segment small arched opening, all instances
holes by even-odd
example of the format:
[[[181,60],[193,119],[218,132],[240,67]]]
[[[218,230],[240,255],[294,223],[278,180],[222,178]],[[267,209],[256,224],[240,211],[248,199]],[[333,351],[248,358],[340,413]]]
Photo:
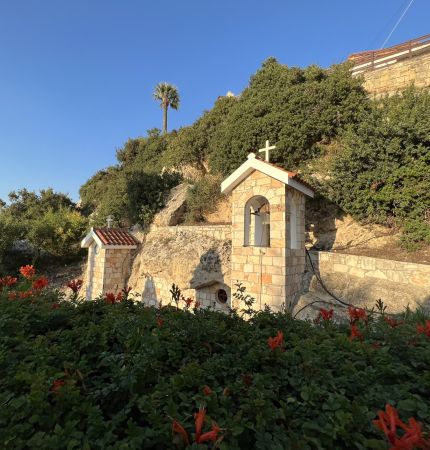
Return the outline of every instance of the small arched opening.
[[[245,206],[244,229],[244,246],[269,247],[270,245],[270,205],[267,199],[262,196],[254,196],[248,200]]]

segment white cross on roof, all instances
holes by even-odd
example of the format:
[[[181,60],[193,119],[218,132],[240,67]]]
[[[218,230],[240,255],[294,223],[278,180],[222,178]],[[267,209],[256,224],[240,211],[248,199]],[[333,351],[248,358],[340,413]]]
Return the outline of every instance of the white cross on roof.
[[[268,162],[270,158],[269,151],[276,148],[276,146],[275,145],[271,146],[269,146],[269,140],[266,140],[266,146],[258,151],[259,153],[264,152],[265,152],[265,161]]]

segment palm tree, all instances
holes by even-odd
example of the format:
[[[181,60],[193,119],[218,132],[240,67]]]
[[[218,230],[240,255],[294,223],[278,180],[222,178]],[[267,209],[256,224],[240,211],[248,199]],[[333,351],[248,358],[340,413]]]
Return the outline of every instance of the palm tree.
[[[180,100],[178,91],[176,87],[166,82],[158,83],[154,90],[153,97],[161,102],[160,105],[163,109],[163,133],[167,133],[167,111],[169,106],[173,109],[177,110],[179,106]]]

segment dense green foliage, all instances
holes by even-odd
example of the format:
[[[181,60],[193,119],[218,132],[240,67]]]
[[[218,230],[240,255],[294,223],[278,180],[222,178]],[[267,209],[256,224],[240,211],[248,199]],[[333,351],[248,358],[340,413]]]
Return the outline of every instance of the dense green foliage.
[[[210,111],[206,111],[195,123],[163,136],[159,130],[150,130],[146,138],[130,139],[117,153],[119,166],[100,172],[83,186],[81,193],[84,203],[99,211],[98,216],[105,216],[108,210],[120,219],[135,220],[141,213],[131,214],[129,210],[138,211],[149,207],[139,203],[124,207],[128,200],[117,197],[128,195],[121,177],[127,177],[128,172],[159,174],[164,167],[176,169],[186,174],[188,168],[196,169],[204,178],[209,171],[214,175],[228,175],[242,163],[249,152],[261,148],[267,138],[278,147],[271,154],[272,162],[292,170],[299,170],[322,194],[358,219],[402,228],[404,232],[403,243],[411,249],[419,242],[430,242],[430,200],[429,196],[430,150],[430,107],[429,94],[424,90],[411,89],[400,95],[376,101],[368,98],[359,78],[352,78],[348,65],[337,65],[325,70],[312,65],[305,69],[286,67],[270,57],[251,78],[248,86],[238,97],[220,97]],[[197,195],[203,187],[203,179],[190,195],[190,206],[188,220],[202,220],[202,202],[197,202]],[[208,209],[213,208],[220,196],[215,196],[207,204]],[[112,192],[107,200],[105,191]]]
[[[185,221],[189,223],[195,223],[205,221],[205,214],[208,213],[214,212],[217,202],[224,197],[221,193],[220,189],[221,177],[207,174],[191,186],[188,191],[186,200],[187,210],[185,217]]]
[[[288,315],[266,311],[253,314],[245,321],[238,312],[227,315],[206,309],[180,310],[169,306],[158,309],[128,300],[108,305],[102,298],[91,302],[76,303],[59,300],[59,294],[45,290],[29,298],[10,300],[5,289],[0,295],[0,414],[0,448],[5,449],[165,449],[184,448],[178,435],[172,435],[172,423],[174,419],[182,423],[190,436],[194,433],[194,412],[205,406],[209,418],[203,428],[209,430],[211,418],[221,426],[222,441],[215,448],[210,444],[194,444],[188,448],[252,449],[388,449],[383,436],[372,424],[377,412],[388,402],[397,407],[403,420],[413,416],[427,427],[430,414],[429,391],[430,337],[416,333],[416,324],[426,319],[424,315],[408,313],[401,325],[393,329],[381,318],[372,318],[367,325],[359,325],[365,341],[349,340],[349,326],[326,323],[318,325],[293,319]],[[284,333],[285,349],[270,350],[267,340],[279,331]]]
[[[17,240],[24,240],[31,245],[33,252],[33,260],[37,259],[42,252],[63,260],[70,260],[77,256],[80,250],[79,243],[87,227],[87,219],[77,210],[75,205],[67,195],[55,192],[51,189],[41,190],[39,194],[23,189],[16,192],[10,192],[9,197],[9,205],[4,204],[0,209],[0,273],[11,266],[6,261],[11,257],[7,255]],[[10,263],[14,264],[15,259],[11,258]]]
[[[82,205],[87,212],[92,213],[91,220],[93,224],[101,226],[105,225],[107,216],[112,215],[115,219],[115,226],[128,226],[134,223],[138,222],[145,227],[150,224],[153,215],[163,207],[168,193],[179,181],[180,177],[177,173],[163,172],[161,156],[165,151],[168,141],[172,139],[171,135],[161,135],[158,129],[148,130],[148,137],[144,138],[130,139],[123,147],[117,151],[118,166],[100,171],[84,184],[80,190]]]
[[[330,185],[330,196],[344,209],[360,219],[384,224],[405,226],[406,233],[404,240],[410,247],[415,241],[425,241],[430,245],[430,222],[426,222],[426,213],[430,216],[430,93],[410,88],[401,95],[397,95],[372,104],[372,109],[356,126],[352,126],[342,137],[342,150],[334,160],[332,171],[333,175]]]

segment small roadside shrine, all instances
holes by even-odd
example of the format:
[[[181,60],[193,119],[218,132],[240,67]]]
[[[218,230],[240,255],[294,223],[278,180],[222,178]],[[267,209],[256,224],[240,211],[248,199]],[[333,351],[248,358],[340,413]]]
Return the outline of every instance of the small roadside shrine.
[[[232,193],[232,242],[231,271],[232,291],[235,283],[239,282],[246,287],[246,292],[256,299],[255,308],[262,309],[266,304],[277,311],[296,302],[301,289],[302,279],[305,268],[305,196],[313,197],[314,193],[311,187],[299,178],[297,173],[287,171],[269,162],[269,151],[274,148],[266,140],[266,147],[259,151],[265,153],[265,161],[258,159],[254,153],[250,153],[247,160],[227,178],[221,183],[221,191],[226,194]]]
[[[125,230],[117,228],[92,228],[81,243],[81,248],[88,248],[88,260],[86,278],[86,287],[85,296],[87,300],[93,299],[107,292],[111,292],[116,293],[125,287],[130,273],[132,258],[132,250],[137,248],[139,244],[132,234]]]

